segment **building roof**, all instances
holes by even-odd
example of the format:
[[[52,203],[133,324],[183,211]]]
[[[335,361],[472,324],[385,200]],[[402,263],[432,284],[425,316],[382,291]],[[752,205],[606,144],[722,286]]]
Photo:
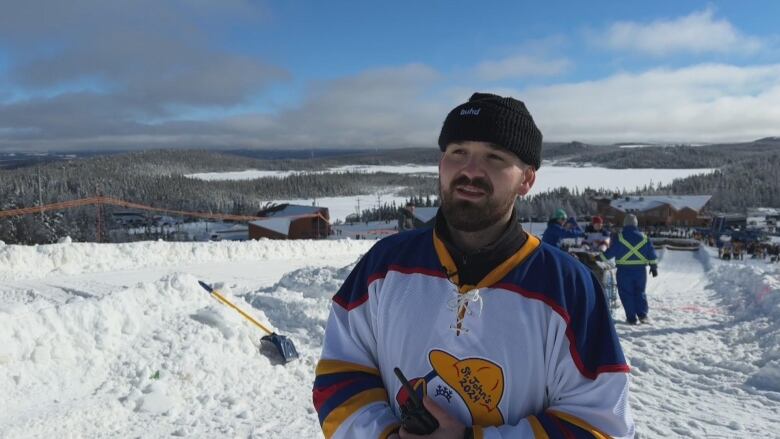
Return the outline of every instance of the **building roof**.
[[[663,205],[668,205],[677,211],[687,208],[699,212],[707,203],[711,199],[711,195],[680,196],[665,195],[661,196],[633,196],[623,197],[611,200],[610,206],[618,210],[625,212],[640,212],[650,210]]]
[[[424,223],[428,222],[435,217],[439,207],[414,207],[414,217]]]
[[[760,207],[756,208],[751,208],[747,210],[747,216],[752,217],[780,216],[780,209],[777,208]]]
[[[315,214],[328,209],[325,207],[288,204],[281,204],[258,212],[258,216],[273,217],[285,217],[294,216]]]
[[[277,218],[271,218],[253,221],[250,222],[252,225],[270,230],[283,235],[288,236],[291,222],[295,218],[287,217],[279,217]]]

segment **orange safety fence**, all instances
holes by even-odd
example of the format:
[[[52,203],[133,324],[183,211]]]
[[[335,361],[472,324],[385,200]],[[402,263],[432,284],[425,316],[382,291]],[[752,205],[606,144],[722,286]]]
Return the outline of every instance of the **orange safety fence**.
[[[221,220],[244,221],[252,221],[267,218],[254,216],[224,214],[186,211],[169,209],[156,207],[130,202],[123,200],[104,196],[100,196],[43,205],[34,207],[16,209],[0,211],[0,218],[25,215],[44,212],[54,210],[61,210],[76,207],[92,205],[110,205],[128,208],[159,212],[185,216]]]

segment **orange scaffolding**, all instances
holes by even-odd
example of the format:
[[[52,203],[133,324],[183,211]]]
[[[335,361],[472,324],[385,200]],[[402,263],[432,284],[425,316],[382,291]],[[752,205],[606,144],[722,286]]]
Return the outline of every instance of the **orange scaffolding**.
[[[0,218],[32,214],[55,210],[62,210],[77,207],[93,205],[101,206],[104,205],[109,205],[142,210],[167,213],[177,215],[219,220],[242,221],[251,221],[261,219],[264,217],[198,212],[186,211],[162,208],[145,205],[114,198],[102,196],[86,198],[32,207],[0,211]]]

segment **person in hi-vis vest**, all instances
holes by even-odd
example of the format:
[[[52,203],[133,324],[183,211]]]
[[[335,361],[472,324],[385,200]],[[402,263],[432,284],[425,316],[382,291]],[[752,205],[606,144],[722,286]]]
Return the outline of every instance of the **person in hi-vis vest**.
[[[624,220],[624,226],[622,230],[613,241],[603,256],[606,260],[616,258],[618,292],[626,314],[626,320],[628,324],[648,323],[648,305],[645,290],[647,279],[645,267],[649,265],[651,273],[655,278],[658,274],[657,265],[657,255],[648,237],[638,230],[638,222],[636,216],[632,214],[627,214]]]

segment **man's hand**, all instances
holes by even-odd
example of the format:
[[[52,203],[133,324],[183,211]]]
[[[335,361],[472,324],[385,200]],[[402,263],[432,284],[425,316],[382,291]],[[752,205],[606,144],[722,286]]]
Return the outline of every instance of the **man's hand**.
[[[463,437],[465,432],[466,426],[457,419],[448,413],[429,397],[425,396],[423,400],[423,405],[439,423],[439,428],[429,435],[421,436],[407,432],[402,428],[399,432],[400,439],[415,439],[419,438],[442,439],[459,439]],[[394,437],[391,434],[390,438]]]
[[[653,277],[657,277],[658,275],[657,265],[650,265],[650,273],[651,273]]]

